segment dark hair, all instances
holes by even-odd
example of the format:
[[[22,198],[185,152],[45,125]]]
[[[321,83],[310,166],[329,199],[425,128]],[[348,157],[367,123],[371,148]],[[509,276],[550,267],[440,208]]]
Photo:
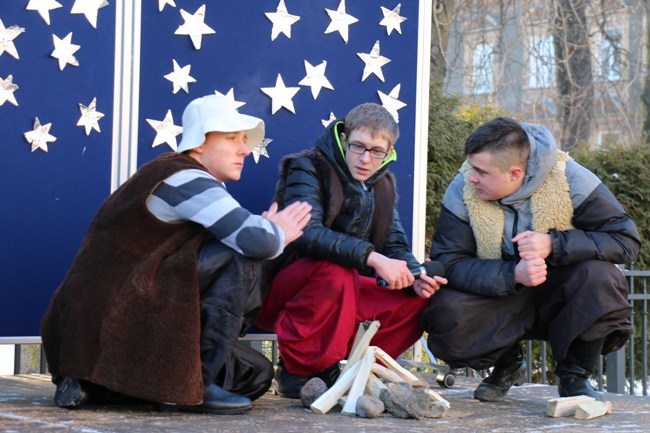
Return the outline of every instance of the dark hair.
[[[464,150],[466,156],[473,154],[484,152],[488,152],[491,154],[500,154],[505,156],[505,163],[515,162],[521,164],[525,164],[529,155],[530,149],[530,143],[526,133],[518,122],[512,119],[503,117],[498,117],[479,126],[465,141]]]

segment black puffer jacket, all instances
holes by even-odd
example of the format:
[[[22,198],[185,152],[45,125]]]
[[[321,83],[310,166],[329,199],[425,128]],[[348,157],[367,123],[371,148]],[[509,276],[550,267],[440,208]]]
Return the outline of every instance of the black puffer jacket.
[[[281,165],[280,179],[276,191],[276,201],[283,207],[297,200],[307,201],[312,207],[312,216],[301,237],[292,243],[285,251],[281,266],[285,266],[298,256],[326,260],[358,270],[365,275],[374,275],[374,271],[366,266],[368,256],[373,250],[391,258],[405,260],[411,269],[420,265],[410,251],[410,246],[400,222],[396,207],[397,197],[394,177],[386,169],[394,157],[382,166],[370,179],[362,183],[352,178],[345,162],[344,151],[338,138],[344,127],[343,120],[334,121],[324,132],[313,149],[285,157]]]

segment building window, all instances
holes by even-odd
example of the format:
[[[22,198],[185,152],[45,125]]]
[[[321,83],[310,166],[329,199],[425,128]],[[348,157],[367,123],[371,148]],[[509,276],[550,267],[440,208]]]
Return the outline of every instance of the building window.
[[[494,50],[491,44],[485,43],[475,45],[472,60],[472,92],[475,94],[483,94],[488,93],[492,90],[494,73]]]
[[[596,40],[597,44],[596,53],[597,69],[598,77],[603,80],[612,81],[619,81],[622,77],[622,49],[621,47],[622,33],[620,28],[608,29],[605,33],[598,33]]]
[[[555,76],[555,55],[552,37],[548,36],[542,37],[533,37],[530,41],[529,60],[528,64],[529,68],[528,88],[546,88],[554,86]]]
[[[605,132],[603,131],[599,131],[597,137],[597,144],[599,147],[611,145],[621,144],[622,138],[620,131],[609,131]]]

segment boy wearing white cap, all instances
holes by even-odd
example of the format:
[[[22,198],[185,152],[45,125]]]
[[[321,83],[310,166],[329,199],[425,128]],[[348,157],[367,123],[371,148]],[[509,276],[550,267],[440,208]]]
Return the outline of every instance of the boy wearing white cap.
[[[303,202],[278,212],[275,203],[262,215],[254,215],[240,206],[226,190],[224,182],[239,180],[246,156],[264,137],[264,122],[260,119],[239,113],[226,97],[211,95],[193,100],[183,113],[183,138],[176,153],[164,154],[146,164],[106,200],[93,220],[67,276],[56,292],[41,325],[43,345],[56,389],[55,403],[61,407],[74,408],[86,403],[134,400],[170,404],[185,410],[221,414],[246,412],[252,408],[252,401],[266,392],[272,383],[273,367],[261,354],[236,343],[238,337],[247,331],[261,302],[260,283],[261,262],[279,255],[286,245],[298,237],[310,217],[311,206]]]

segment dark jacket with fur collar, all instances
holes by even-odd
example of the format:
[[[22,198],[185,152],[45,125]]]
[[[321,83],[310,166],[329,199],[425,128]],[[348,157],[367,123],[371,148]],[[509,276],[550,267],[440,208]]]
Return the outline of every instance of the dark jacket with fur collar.
[[[199,345],[200,323],[197,271],[197,251],[207,231],[198,224],[168,224],[157,219],[146,209],[146,198],[159,183],[172,174],[183,169],[205,169],[189,156],[169,153],[161,156],[145,165],[106,200],[92,222],[66,278],[56,292],[41,325],[43,344],[52,376],[70,376],[104,386],[114,391],[152,401],[182,404],[200,404],[203,393]]]
[[[396,207],[397,197],[395,179],[385,165],[367,181],[362,183],[352,178],[346,165],[344,155],[337,138],[343,127],[343,123],[340,119],[326,129],[313,149],[285,157],[280,168],[281,173],[276,192],[276,199],[282,207],[298,200],[307,201],[312,207],[312,216],[301,237],[288,246],[281,258],[281,268],[297,257],[308,257],[313,259],[326,260],[357,270],[366,275],[372,275],[374,271],[365,265],[369,255],[373,250],[392,258],[405,260],[412,269],[420,265],[410,251],[410,246],[400,222]]]

